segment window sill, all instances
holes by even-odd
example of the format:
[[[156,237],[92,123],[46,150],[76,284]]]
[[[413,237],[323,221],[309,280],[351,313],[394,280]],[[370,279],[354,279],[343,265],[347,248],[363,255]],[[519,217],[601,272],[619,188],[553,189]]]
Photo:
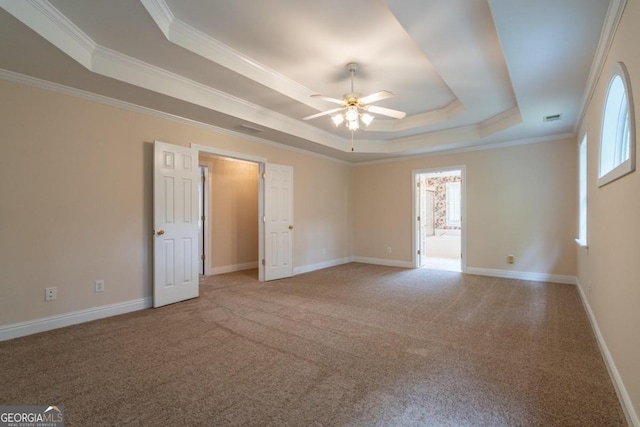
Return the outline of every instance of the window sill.
[[[635,159],[630,158],[618,165],[612,170],[603,176],[598,178],[598,182],[597,183],[598,187],[602,187],[632,172],[634,172],[635,168]],[[631,153],[635,153],[632,150]]]
[[[581,247],[587,249],[589,248],[586,241],[581,240],[579,239],[575,239],[576,244]]]

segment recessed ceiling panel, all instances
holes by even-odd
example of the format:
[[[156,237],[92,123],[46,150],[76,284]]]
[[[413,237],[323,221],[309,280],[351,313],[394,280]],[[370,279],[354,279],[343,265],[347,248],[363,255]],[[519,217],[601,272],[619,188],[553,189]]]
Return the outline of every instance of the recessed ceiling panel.
[[[170,0],[166,3],[177,18],[236,50],[316,92],[337,97],[350,91],[349,76],[345,64],[356,61],[360,66],[355,79],[355,90],[363,95],[387,89],[397,95],[383,103],[385,107],[404,110],[410,115],[444,107],[454,101],[455,97],[421,50],[405,31],[382,1],[361,0],[339,1],[322,1],[270,0],[257,2],[252,0],[200,0],[190,1]]]

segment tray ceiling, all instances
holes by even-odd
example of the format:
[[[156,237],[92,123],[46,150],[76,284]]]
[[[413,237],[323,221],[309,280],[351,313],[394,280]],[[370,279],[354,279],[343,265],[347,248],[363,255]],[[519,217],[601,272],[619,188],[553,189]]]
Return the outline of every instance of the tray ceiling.
[[[352,162],[423,153],[479,148],[501,144],[529,142],[573,134],[583,106],[592,67],[610,2],[599,0],[472,0],[359,0],[343,1],[247,0],[111,0],[107,2],[72,0],[0,0],[1,69],[105,96],[210,125]],[[370,127],[355,132],[352,151],[351,133],[325,116],[304,122],[301,118],[336,106],[309,96],[318,93],[337,98],[349,91],[349,75],[344,64],[356,61],[355,90],[363,95],[386,89],[396,95],[375,105],[407,112],[407,118],[396,120],[378,116]],[[544,115],[562,114],[560,121],[543,122]]]

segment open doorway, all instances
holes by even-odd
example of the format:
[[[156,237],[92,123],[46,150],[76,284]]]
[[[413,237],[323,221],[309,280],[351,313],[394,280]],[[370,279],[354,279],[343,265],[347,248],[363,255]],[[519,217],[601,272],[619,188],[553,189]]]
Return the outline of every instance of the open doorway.
[[[196,144],[191,144],[191,149],[197,151],[198,156],[207,155],[252,165],[257,167],[257,215],[253,218],[257,226],[258,256],[256,261],[250,261],[246,263],[239,263],[223,266],[219,270],[211,269],[211,274],[236,271],[250,267],[258,263],[258,281],[270,281],[293,276],[294,255],[293,250],[294,221],[293,212],[293,195],[294,181],[293,166],[269,163],[264,158]],[[209,197],[211,210],[215,212],[214,200]],[[212,244],[211,253],[215,258],[216,249]],[[224,209],[225,204],[221,203]]]
[[[199,193],[200,219],[199,224],[200,248],[200,274],[213,275],[258,268],[259,250],[259,225],[257,220],[259,215],[259,164],[255,162],[204,153],[199,153],[200,177]]]
[[[464,271],[465,214],[465,168],[461,166],[452,168],[414,171],[414,203],[415,207],[414,228],[415,243],[414,260],[414,267],[459,272]]]

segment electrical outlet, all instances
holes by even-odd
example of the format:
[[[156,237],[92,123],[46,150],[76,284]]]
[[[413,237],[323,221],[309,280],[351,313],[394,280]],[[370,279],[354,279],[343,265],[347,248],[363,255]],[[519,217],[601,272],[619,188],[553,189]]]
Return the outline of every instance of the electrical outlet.
[[[57,287],[49,287],[45,289],[45,300],[48,301],[52,301],[57,299]]]
[[[391,247],[387,247],[387,253],[391,253],[392,252],[392,248]]]
[[[96,280],[95,283],[95,292],[104,292],[105,288],[105,284],[104,280]]]
[[[508,255],[507,258],[507,262],[510,264],[514,264],[515,258],[514,260],[514,255]]]

